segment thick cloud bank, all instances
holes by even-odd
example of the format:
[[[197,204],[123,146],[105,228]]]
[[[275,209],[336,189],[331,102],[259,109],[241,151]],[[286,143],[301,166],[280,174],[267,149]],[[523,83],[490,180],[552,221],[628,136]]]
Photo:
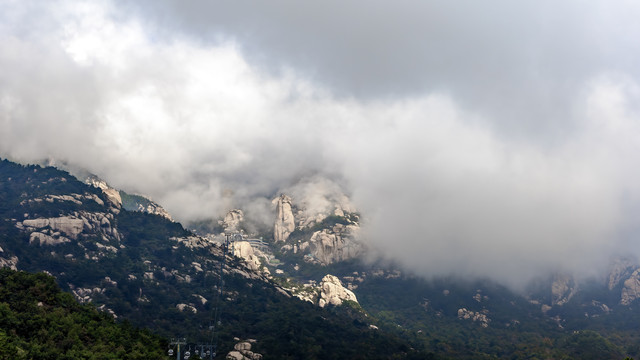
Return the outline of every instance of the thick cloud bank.
[[[455,274],[489,276],[511,282],[553,268],[589,273],[614,253],[637,254],[640,185],[637,166],[640,143],[640,92],[636,54],[630,44],[640,36],[637,6],[623,1],[527,5],[498,1],[460,11],[442,2],[374,2],[365,10],[351,5],[302,9],[299,5],[277,3],[257,19],[254,10],[235,6],[192,5],[163,1],[128,6],[119,2],[56,2],[4,1],[0,7],[0,156],[26,162],[52,159],[87,169],[126,191],[148,194],[181,220],[190,220],[219,215],[232,206],[246,205],[257,213],[269,205],[265,198],[304,179],[341,185],[364,215],[365,236],[371,245],[423,275]]]

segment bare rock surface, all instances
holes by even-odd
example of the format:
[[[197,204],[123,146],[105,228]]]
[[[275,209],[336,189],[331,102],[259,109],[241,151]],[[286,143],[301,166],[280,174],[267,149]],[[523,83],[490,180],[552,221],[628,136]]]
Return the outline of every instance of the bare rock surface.
[[[311,257],[321,264],[326,265],[345,260],[351,259],[360,255],[363,250],[362,245],[354,238],[360,228],[356,225],[347,225],[337,224],[331,229],[325,229],[314,232],[309,241],[301,244],[300,249],[305,251],[308,247],[308,252]]]
[[[487,316],[488,311],[481,312],[477,312],[471,311],[465,308],[460,308],[457,313],[459,319],[468,320],[475,322],[479,322],[483,328],[488,327],[490,320]]]
[[[552,306],[557,306],[555,305],[561,306],[568,302],[576,293],[578,289],[576,284],[572,276],[565,274],[556,274],[554,278],[552,285]]]
[[[69,242],[71,241],[69,239],[62,236],[55,237],[47,235],[43,233],[37,232],[31,232],[30,237],[29,243],[34,244],[36,243],[40,245],[57,245]]]
[[[122,199],[118,190],[109,186],[106,182],[95,177],[90,177],[85,181],[89,184],[102,190],[105,195],[107,199],[115,208],[120,209],[122,206]]]
[[[322,280],[320,284],[320,298],[317,304],[321,307],[324,307],[329,304],[336,306],[342,305],[342,302],[346,300],[357,302],[357,299],[354,293],[344,287],[339,279],[335,276],[328,274]]]
[[[636,269],[629,278],[624,281],[622,290],[620,303],[623,305],[630,305],[632,302],[640,297],[640,269]]]
[[[234,255],[241,258],[245,260],[247,267],[253,271],[261,271],[261,262],[259,258],[256,253],[257,251],[251,245],[248,241],[236,241],[233,247]]]
[[[12,257],[6,258],[0,257],[0,267],[7,267],[13,270],[17,270],[18,258],[19,257],[14,256],[10,256]]]
[[[61,216],[63,217],[51,218],[25,219],[22,223],[23,226],[35,229],[38,229],[48,227],[55,231],[59,231],[65,234],[72,239],[76,239],[79,234],[84,230],[84,221],[79,218],[71,216]]]
[[[251,339],[250,340],[238,342],[234,347],[234,350],[228,353],[226,357],[227,360],[262,360],[262,355],[258,353],[251,351],[252,347],[252,343],[257,342]]]
[[[613,260],[609,268],[608,279],[607,285],[610,291],[621,283],[624,279],[629,278],[636,268],[638,267],[637,262],[629,258],[619,257]]]
[[[276,242],[283,242],[287,240],[289,236],[295,229],[295,220],[292,209],[291,197],[283,194],[281,196],[273,200],[272,203],[276,205],[276,220],[274,226],[274,238]]]
[[[221,222],[221,224],[224,228],[225,232],[231,232],[238,231],[240,223],[244,220],[244,214],[242,210],[234,209],[229,211]]]

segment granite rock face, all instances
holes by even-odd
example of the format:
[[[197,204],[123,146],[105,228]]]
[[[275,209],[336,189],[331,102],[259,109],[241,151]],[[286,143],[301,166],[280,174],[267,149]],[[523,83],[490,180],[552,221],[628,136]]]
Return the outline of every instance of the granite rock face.
[[[292,209],[291,197],[283,194],[281,196],[273,200],[272,203],[276,205],[276,220],[274,226],[274,240],[277,242],[283,242],[287,240],[289,236],[295,229],[295,220]]]
[[[343,287],[341,281],[335,276],[328,274],[322,280],[319,286],[321,291],[318,303],[319,307],[324,307],[328,305],[340,306],[346,300],[357,302],[357,298],[353,292]]]
[[[618,257],[613,260],[609,268],[608,278],[607,285],[609,290],[613,290],[617,286],[626,279],[629,278],[634,271],[638,266],[636,262],[630,258],[626,258]]]
[[[360,228],[358,223],[359,217],[350,204],[347,196],[341,193],[334,192],[329,195],[321,193],[315,194],[308,190],[295,206],[292,205],[292,199],[288,196],[283,194],[273,202],[277,205],[274,239],[278,242],[285,242],[281,249],[286,252],[301,253],[305,256],[305,261],[327,266],[326,265],[358,257],[364,252],[364,246],[359,240],[358,236]],[[298,236],[292,240],[289,235],[295,230],[300,230],[304,237]]]
[[[457,314],[459,319],[466,320],[470,320],[474,322],[479,322],[483,328],[488,328],[490,320],[487,316],[488,311],[481,312],[477,312],[471,311],[465,308],[459,308]]]
[[[83,219],[70,216],[62,216],[64,217],[50,218],[26,219],[21,223],[24,227],[38,229],[48,227],[54,231],[58,231],[65,234],[67,236],[72,239],[77,239],[78,235],[84,230],[84,223]]]
[[[233,209],[228,212],[220,223],[224,228],[225,232],[234,232],[239,230],[239,225],[244,219],[244,214],[242,210],[237,209]]]
[[[337,262],[354,258],[358,256],[362,253],[363,249],[360,243],[354,239],[360,228],[356,225],[349,225],[337,224],[330,229],[325,229],[314,232],[309,241],[301,244],[302,249],[308,248],[309,255],[318,262],[323,265],[328,265]]]
[[[262,360],[262,355],[258,353],[251,351],[252,347],[252,344],[256,342],[255,340],[251,339],[250,340],[238,342],[234,347],[234,350],[228,353],[226,357],[227,360]]]
[[[136,211],[157,215],[163,217],[169,220],[173,221],[173,219],[168,211],[166,211],[163,207],[156,203],[152,201],[150,201],[147,205],[139,204],[138,205],[137,209],[134,211]]]
[[[7,267],[13,270],[17,270],[18,258],[17,256],[12,256],[8,258],[0,257],[0,267]]]
[[[565,274],[557,274],[554,278],[551,291],[552,293],[552,306],[557,306],[555,305],[561,306],[567,303],[576,293],[578,289],[573,277]]]
[[[261,268],[261,262],[254,249],[248,241],[238,241],[234,242],[233,249],[233,255],[239,257],[245,260],[247,267],[253,271],[259,271]]]
[[[110,204],[114,207],[118,209],[122,208],[122,199],[118,190],[110,186],[104,181],[94,176],[87,178],[85,182],[89,184],[102,190]]]
[[[46,218],[26,219],[21,222],[15,223],[17,228],[30,232],[30,243],[38,242],[42,245],[55,245],[72,240],[78,240],[80,235],[89,234],[102,234],[106,241],[113,240],[120,241],[120,235],[117,230],[112,224],[114,217],[112,213],[92,212],[80,211],[70,215],[53,218]]]
[[[68,238],[61,236],[56,237],[50,236],[46,234],[38,232],[31,232],[30,237],[29,243],[34,244],[36,243],[40,245],[57,245],[69,242],[71,241]]]
[[[633,272],[629,278],[624,281],[622,290],[620,303],[623,305],[630,305],[634,301],[640,297],[640,269],[638,269]]]

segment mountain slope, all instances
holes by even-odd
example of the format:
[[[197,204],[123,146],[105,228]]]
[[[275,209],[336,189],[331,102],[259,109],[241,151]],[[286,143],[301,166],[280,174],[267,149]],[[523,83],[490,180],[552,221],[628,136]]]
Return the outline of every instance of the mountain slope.
[[[179,224],[157,215],[127,211],[96,188],[82,183],[64,171],[36,166],[24,166],[3,160],[0,164],[0,258],[4,265],[31,272],[46,271],[55,277],[59,285],[82,302],[91,302],[120,319],[128,319],[135,325],[148,327],[164,337],[187,337],[190,343],[218,345],[219,352],[229,351],[237,341],[233,338],[257,338],[254,350],[270,358],[333,358],[347,356],[353,358],[402,358],[419,354],[400,338],[370,327],[368,323],[350,315],[348,309],[332,308],[322,309],[293,298],[261,274],[253,271],[242,261],[227,254],[220,245],[193,235]]]
[[[69,294],[61,291],[53,278],[44,274],[30,274],[23,272],[16,272],[5,268],[0,270],[0,358],[23,359],[70,359],[89,358],[112,359],[140,359],[161,358],[167,345],[160,337],[152,335],[147,331],[136,330],[127,323],[116,323],[111,316],[100,312],[90,305],[81,305]]]

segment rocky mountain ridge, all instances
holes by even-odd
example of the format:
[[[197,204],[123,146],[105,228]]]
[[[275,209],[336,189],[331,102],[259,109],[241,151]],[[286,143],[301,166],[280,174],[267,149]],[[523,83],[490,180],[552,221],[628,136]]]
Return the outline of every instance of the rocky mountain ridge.
[[[284,193],[272,200],[274,207],[274,243],[269,245],[273,250],[286,256],[295,255],[305,264],[329,267],[334,264],[356,259],[366,253],[365,240],[359,238],[359,216],[344,194],[339,195],[341,202],[332,202],[325,198],[325,206],[323,211],[311,211],[304,207],[305,199],[296,200]],[[579,295],[583,292],[582,285],[569,273],[555,273],[542,289],[527,296],[527,300],[532,304],[538,306],[541,313],[553,318],[559,316],[552,309],[559,309],[578,298],[582,306],[591,306],[598,313],[608,313],[617,305],[629,306],[640,296],[640,266],[634,259],[619,257],[612,260],[611,265],[603,283],[607,287],[606,298],[586,299]],[[236,255],[245,259],[253,269],[263,268],[270,275],[278,276],[284,273],[276,268],[269,269],[262,264],[271,262],[274,257],[254,248],[250,251],[248,243],[239,246],[241,250]],[[299,284],[284,287],[294,295],[304,300],[318,304],[319,287],[317,283],[320,279],[311,279],[298,276]],[[242,210],[234,209],[227,214],[221,223],[234,225],[228,229],[237,229],[245,219]],[[358,282],[348,281],[354,278],[345,274],[342,279],[348,289],[357,289]],[[296,277],[297,270],[303,265],[299,263],[292,267],[290,276]],[[617,303],[609,300],[617,293]],[[469,310],[464,309],[462,318],[469,314]],[[489,321],[481,321],[486,326]],[[475,315],[470,318],[484,317]]]
[[[216,330],[220,335],[220,347],[232,350],[235,336],[261,339],[257,352],[276,359],[290,353],[299,358],[312,356],[331,357],[359,353],[371,358],[385,358],[394,352],[407,353],[407,347],[398,339],[369,331],[368,325],[353,324],[339,311],[306,305],[269,278],[271,274],[251,267],[251,262],[234,256],[227,245],[190,233],[179,224],[159,215],[126,210],[117,200],[114,191],[109,198],[105,189],[87,186],[67,173],[54,169],[19,165],[0,159],[0,263],[5,266],[36,272],[43,271],[53,275],[61,286],[82,302],[95,304],[118,319],[127,319],[138,325],[147,326],[166,336],[185,335],[194,339],[209,339],[211,314],[217,312],[222,317]],[[289,333],[277,331],[273,326],[275,317],[282,326],[303,326],[313,336],[291,339]],[[394,345],[385,349],[371,343],[374,336],[382,336]],[[243,246],[239,241],[237,251],[244,257],[252,246]],[[343,334],[335,339],[326,335],[330,332]],[[347,343],[345,339],[357,339],[358,345]],[[324,344],[320,347],[311,347],[312,342]]]
[[[253,325],[268,324],[283,302],[292,307],[287,313],[324,311],[351,313],[347,322],[368,336],[391,331],[412,339],[413,343],[443,354],[472,358],[479,347],[489,354],[518,354],[517,341],[534,341],[539,350],[562,356],[563,342],[547,343],[545,337],[565,339],[576,331],[607,326],[609,322],[631,324],[640,318],[634,310],[640,282],[637,262],[631,259],[616,259],[602,280],[580,283],[569,274],[555,274],[524,298],[495,284],[467,279],[426,281],[384,264],[368,264],[359,260],[366,250],[365,241],[358,236],[359,215],[352,207],[334,201],[340,196],[314,198],[321,206],[311,206],[312,200],[302,197],[279,196],[273,201],[273,233],[250,234],[244,210],[233,209],[218,221],[218,233],[198,237],[165,217],[145,212],[131,212],[101,188],[89,187],[58,170],[2,164],[2,175],[12,175],[0,178],[0,221],[0,265],[34,271],[46,271],[55,276],[61,285],[81,302],[96,304],[105,312],[140,323],[149,323],[169,336],[188,327],[195,338],[207,333],[208,314],[219,306],[226,317],[221,323],[228,351],[233,351],[234,338],[256,338],[254,330],[244,330],[241,320],[251,313]],[[440,348],[433,343],[453,344],[461,338],[447,333],[451,329],[473,332],[482,343]],[[274,328],[265,325],[256,352],[264,355],[288,352],[284,349],[263,350],[282,340],[265,341]],[[288,326],[304,321],[313,321],[313,328],[326,329],[327,313],[319,317],[298,318]],[[276,229],[290,230],[292,222],[294,226],[286,238],[276,241]],[[629,333],[619,330],[618,336],[631,339]],[[509,344],[499,340],[522,336]],[[338,331],[344,324],[334,324],[331,331]],[[485,344],[499,344],[499,350]],[[288,314],[279,313],[278,322]],[[638,354],[629,346],[628,354]],[[342,347],[339,355],[350,352]],[[162,319],[181,319],[174,323]],[[622,354],[619,349],[608,353]]]

